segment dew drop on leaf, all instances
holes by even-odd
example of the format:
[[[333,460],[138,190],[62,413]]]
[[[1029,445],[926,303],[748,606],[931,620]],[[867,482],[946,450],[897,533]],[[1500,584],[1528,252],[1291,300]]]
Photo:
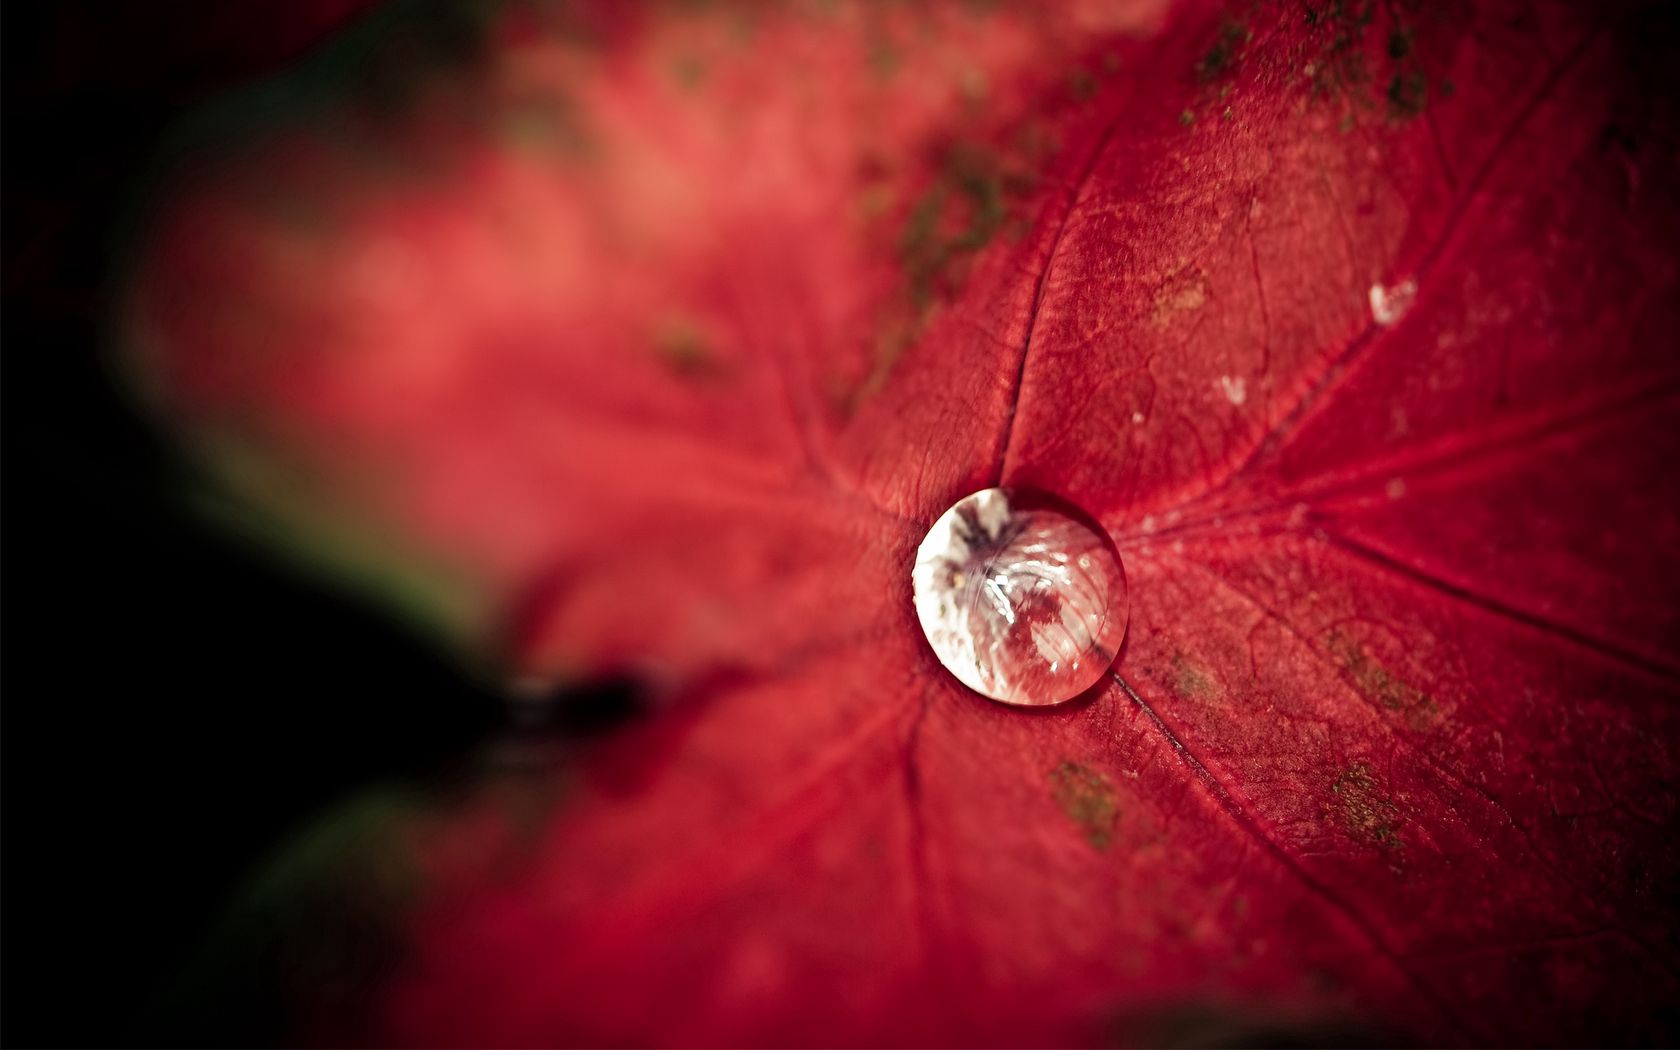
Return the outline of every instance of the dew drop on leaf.
[[[1125,577],[1113,543],[1101,526],[1075,507],[1046,494],[1028,490],[992,488],[975,493],[957,502],[934,523],[918,550],[912,575],[915,610],[933,651],[944,666],[966,686],[992,699],[1019,705],[1049,705],[1071,699],[1095,684],[1111,666],[1125,633],[1128,610]]]

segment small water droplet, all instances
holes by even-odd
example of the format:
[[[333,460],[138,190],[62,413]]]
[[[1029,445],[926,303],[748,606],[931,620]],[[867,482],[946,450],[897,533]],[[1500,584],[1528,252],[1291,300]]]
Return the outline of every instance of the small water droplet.
[[[1123,569],[1113,543],[1102,527],[1076,508],[1049,495],[1028,490],[990,488],[958,501],[934,523],[918,550],[912,578],[916,614],[937,658],[963,684],[990,698],[1017,705],[1048,705],[1071,699],[1094,685],[1110,668],[1126,630],[1128,603]]]
[[[1142,424],[1146,418],[1143,412],[1139,411],[1133,411],[1131,418],[1134,425]]]
[[[1222,375],[1219,379],[1218,383],[1226,398],[1234,405],[1242,405],[1246,400],[1246,380],[1242,377],[1237,377]]]
[[[1389,326],[1399,321],[1412,306],[1417,292],[1417,284],[1409,278],[1388,287],[1374,283],[1369,290],[1369,300],[1373,319],[1381,326]]]

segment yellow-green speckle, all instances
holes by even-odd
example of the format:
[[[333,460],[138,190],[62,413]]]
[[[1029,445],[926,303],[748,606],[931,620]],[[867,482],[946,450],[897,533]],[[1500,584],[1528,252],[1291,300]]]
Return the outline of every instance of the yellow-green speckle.
[[[1331,785],[1332,813],[1345,830],[1359,840],[1390,850],[1400,849],[1401,845],[1398,808],[1387,794],[1381,790],[1372,776],[1370,766],[1362,762],[1351,765],[1334,779]]]
[[[1099,851],[1106,850],[1112,843],[1119,816],[1116,792],[1113,782],[1103,773],[1070,760],[1065,760],[1049,773],[1052,798],[1065,815],[1080,829],[1088,843]]]

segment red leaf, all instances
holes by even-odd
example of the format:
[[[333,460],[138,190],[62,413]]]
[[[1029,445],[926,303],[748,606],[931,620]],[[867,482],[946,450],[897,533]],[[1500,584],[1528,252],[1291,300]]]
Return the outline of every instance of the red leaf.
[[[194,175],[164,217],[134,283],[127,332],[168,408],[246,498],[288,521],[364,537],[348,566],[441,575],[440,622],[469,649],[543,681],[632,672],[668,690],[673,708],[585,753],[533,846],[495,845],[503,818],[491,802],[426,828],[427,889],[366,1032],[407,1043],[1069,1042],[1229,1038],[1173,1023],[1358,1024],[1447,1042],[1661,1041],[1680,987],[1674,939],[1679,503],[1672,479],[1680,385],[1673,30],[1642,11],[1488,3],[1034,11],[863,7],[546,15],[515,5],[490,20],[472,58],[409,60],[410,75],[358,83]],[[937,666],[909,613],[909,557],[930,520],[966,492],[1000,482],[1042,486],[1092,512],[1116,535],[1131,589],[1131,628],[1112,683],[1065,708],[1030,713],[982,701]]]

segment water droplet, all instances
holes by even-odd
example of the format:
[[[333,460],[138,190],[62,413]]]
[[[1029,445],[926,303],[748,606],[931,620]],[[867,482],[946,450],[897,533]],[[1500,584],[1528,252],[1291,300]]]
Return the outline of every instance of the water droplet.
[[[990,698],[1017,705],[1048,705],[1071,699],[1095,684],[1110,668],[1126,630],[1128,606],[1124,572],[1112,541],[1102,527],[1076,508],[1052,496],[1028,490],[992,488],[975,493],[957,502],[934,523],[918,550],[913,573],[914,604],[922,627],[939,661],[965,685]]]
[[[1394,285],[1385,287],[1374,283],[1369,290],[1369,301],[1373,318],[1380,326],[1389,326],[1399,321],[1411,307],[1416,297],[1417,286],[1414,280],[1408,278]]]
[[[1223,375],[1219,377],[1218,383],[1226,398],[1234,405],[1242,405],[1246,400],[1246,378]]]

